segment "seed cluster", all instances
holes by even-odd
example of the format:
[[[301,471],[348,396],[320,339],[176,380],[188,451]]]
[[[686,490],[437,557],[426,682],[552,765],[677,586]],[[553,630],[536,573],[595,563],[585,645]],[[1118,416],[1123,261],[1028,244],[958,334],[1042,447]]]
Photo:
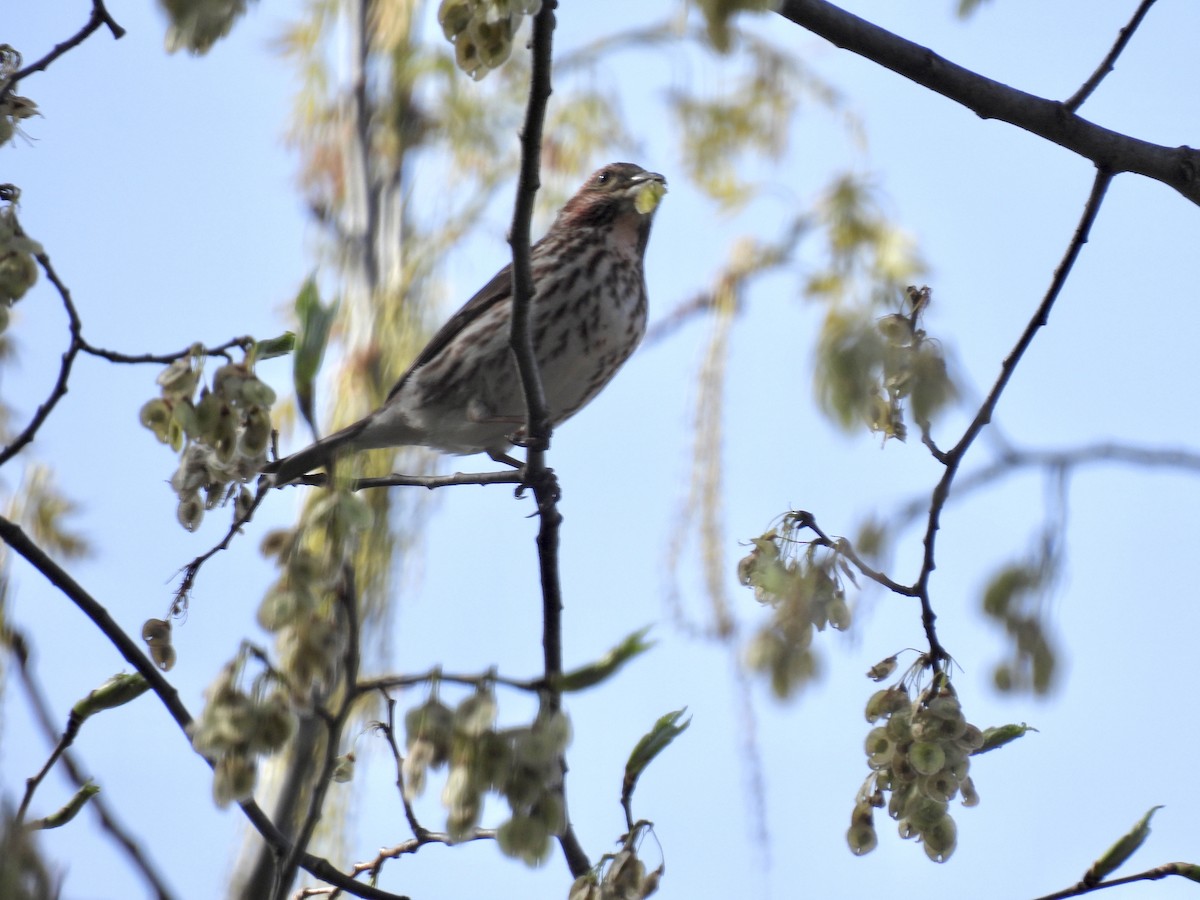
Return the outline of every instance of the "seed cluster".
[[[753,550],[738,563],[738,581],[754,590],[755,599],[772,610],[771,619],[751,640],[748,650],[748,662],[751,668],[769,675],[773,689],[778,696],[785,697],[817,675],[819,661],[811,645],[815,633],[830,626],[843,631],[852,624],[842,579],[847,572],[836,550],[813,543],[799,542],[790,536],[790,520],[785,518],[783,535],[773,529],[760,537],[752,539]]]
[[[510,56],[514,37],[525,16],[535,15],[541,9],[541,0],[442,0],[437,15],[446,38],[454,43],[457,66],[474,80],[480,80],[489,72],[500,67]]]
[[[206,702],[202,715],[189,725],[189,733],[195,750],[214,764],[213,796],[217,805],[223,807],[252,796],[257,776],[257,756],[273,753],[282,748],[294,731],[295,719],[290,702],[282,691],[269,689],[267,680],[261,679],[249,694],[238,686],[240,660],[228,664],[206,693]]]
[[[551,838],[563,831],[565,820],[560,790],[562,754],[570,740],[570,725],[563,712],[543,706],[530,726],[496,729],[497,703],[490,686],[481,686],[452,709],[434,695],[422,704],[409,710],[405,718],[407,755],[403,764],[405,792],[410,799],[424,791],[428,769],[448,765],[448,775],[441,799],[448,810],[447,831],[455,839],[466,839],[478,826],[485,793],[492,791],[504,797],[511,810],[511,817],[497,828],[497,841],[503,853],[535,866],[546,860],[551,848]]]
[[[948,811],[950,801],[961,794],[963,806],[975,806],[979,799],[969,774],[969,757],[984,745],[983,731],[967,722],[956,694],[944,676],[938,675],[933,685],[914,700],[904,681],[874,694],[866,705],[866,721],[878,724],[866,735],[865,750],[871,772],[858,793],[846,839],[855,855],[867,854],[878,845],[873,818],[875,809],[886,806],[889,815],[896,820],[901,838],[918,838],[931,861],[944,862],[954,853],[957,836],[956,823]]]
[[[251,361],[226,363],[214,373],[211,387],[203,386],[196,398],[206,357],[204,348],[196,344],[188,355],[172,362],[156,379],[162,395],[149,401],[140,409],[140,421],[162,442],[182,453],[180,464],[170,482],[179,499],[177,519],[189,532],[198,529],[205,511],[234,498],[239,515],[252,502],[250,492],[242,485],[256,477],[266,459],[271,432],[270,409],[276,393],[254,375]]]

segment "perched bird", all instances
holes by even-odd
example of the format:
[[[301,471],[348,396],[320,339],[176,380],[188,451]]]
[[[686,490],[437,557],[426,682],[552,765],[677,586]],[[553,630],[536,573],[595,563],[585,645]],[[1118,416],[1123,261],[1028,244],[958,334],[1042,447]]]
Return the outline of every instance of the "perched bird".
[[[562,423],[589,402],[608,383],[638,345],[645,331],[648,302],[642,265],[655,208],[666,188],[665,177],[629,163],[613,163],[594,172],[561,210],[547,233],[530,249],[534,291],[529,310],[532,337],[552,427]],[[382,407],[355,423],[263,468],[280,486],[332,461],[335,455],[374,448],[422,445],[455,454],[486,453],[503,460],[527,421],[524,395],[510,343],[512,264],[505,266],[436,333],[392,389]]]

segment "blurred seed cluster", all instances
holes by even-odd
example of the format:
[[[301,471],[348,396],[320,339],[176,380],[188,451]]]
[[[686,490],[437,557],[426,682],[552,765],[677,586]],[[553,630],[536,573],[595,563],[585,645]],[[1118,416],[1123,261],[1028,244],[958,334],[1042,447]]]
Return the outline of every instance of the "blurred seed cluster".
[[[748,664],[753,670],[767,675],[777,696],[786,697],[818,675],[819,659],[812,647],[813,635],[829,626],[843,631],[851,625],[851,614],[846,601],[843,577],[853,578],[851,571],[835,549],[812,542],[800,542],[793,535],[798,523],[789,516],[785,516],[781,531],[774,529],[751,541],[754,549],[739,562],[737,570],[740,583],[753,589],[756,599],[771,610],[770,619],[751,639],[748,649]]]
[[[479,825],[485,793],[493,792],[505,798],[512,815],[497,828],[497,842],[504,853],[533,865],[543,863],[551,850],[551,839],[566,827],[561,794],[562,756],[572,736],[566,715],[544,703],[530,725],[506,728],[496,728],[497,704],[493,689],[485,683],[452,709],[440,700],[436,690],[424,703],[409,710],[405,717],[407,755],[403,764],[404,791],[410,800],[424,791],[428,770],[449,766],[442,800],[448,812],[447,830],[453,840],[470,838]]]
[[[442,0],[438,12],[438,19],[445,37],[455,45],[456,65],[474,80],[480,80],[491,71],[500,67],[510,56],[514,37],[525,17],[534,15],[541,9],[541,0]]]
[[[202,715],[191,723],[189,730],[194,749],[214,764],[213,797],[219,807],[251,797],[256,783],[258,756],[275,752],[283,747],[294,731],[295,718],[288,696],[279,688],[271,674],[265,673],[257,678],[249,692],[238,686],[245,659],[244,652],[228,664],[206,692],[206,702]]]

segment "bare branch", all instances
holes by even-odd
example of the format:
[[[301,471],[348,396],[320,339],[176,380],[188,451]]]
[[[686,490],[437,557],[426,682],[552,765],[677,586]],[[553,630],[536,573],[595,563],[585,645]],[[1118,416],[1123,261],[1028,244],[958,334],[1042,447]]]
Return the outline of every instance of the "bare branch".
[[[1133,172],[1166,184],[1194,203],[1200,204],[1200,152],[1185,146],[1174,148],[1153,144],[1098,126],[1067,109],[1063,103],[1032,95],[980,75],[946,60],[930,50],[844,11],[825,0],[782,0],[777,12],[801,27],[899,74],[976,112],[981,118],[1001,120],[1028,131],[1093,161],[1099,167],[1112,173]]]
[[[989,485],[1018,470],[1034,468],[1067,472],[1084,466],[1108,463],[1119,463],[1151,469],[1172,469],[1200,474],[1200,451],[1154,447],[1143,447],[1112,442],[1103,442],[1078,447],[1053,450],[1040,450],[1007,448],[992,462],[958,478],[953,498],[960,500],[969,493]],[[919,517],[927,510],[928,500],[922,496],[908,501],[896,511],[893,521],[902,526]]]
[[[237,347],[247,352],[255,343],[253,337],[244,336],[231,339],[222,344],[209,348],[201,348],[197,351],[192,346],[174,353],[154,354],[150,353],[138,354],[129,354],[97,347],[80,338],[81,351],[114,363],[131,364],[168,364],[196,353],[210,357],[219,356],[230,359],[229,351]]]
[[[523,481],[532,488],[540,519],[537,541],[543,600],[544,679],[550,687],[543,696],[552,711],[561,708],[561,695],[555,686],[562,671],[562,647],[561,624],[562,601],[558,554],[559,534],[562,518],[557,506],[559,492],[556,479],[544,463],[550,435],[549,415],[534,349],[528,308],[534,292],[530,254],[530,222],[539,179],[542,133],[546,107],[551,91],[551,69],[556,0],[545,0],[533,20],[530,87],[524,123],[521,133],[521,168],[510,236],[513,253],[513,306],[510,338],[521,379],[527,410],[526,438],[528,442]],[[558,838],[572,875],[578,877],[590,870],[591,863],[581,846],[566,813],[564,831]],[[558,788],[566,811],[565,787]],[[565,760],[561,765],[565,780]]]
[[[387,476],[355,479],[348,482],[347,488],[352,491],[399,486],[411,486],[424,487],[431,490],[442,487],[460,485],[523,484],[523,476],[520,471],[510,470],[486,473],[458,473],[442,476],[435,475],[423,476],[394,474]],[[326,473],[313,473],[295,479],[280,487],[303,486],[326,487],[330,481]]]
[[[1084,84],[1064,103],[1064,107],[1074,114],[1108,74],[1114,70],[1116,60],[1134,34],[1155,0],[1142,0],[1130,21],[1120,32],[1116,41],[1102,62]]]
[[[240,532],[243,526],[249,522],[263,501],[270,488],[266,481],[261,479],[255,496],[246,510],[236,517],[221,541],[186,565],[183,570],[183,578],[176,592],[170,612],[171,616],[179,614],[186,605],[195,580],[202,565],[218,553],[228,548],[234,536]]]
[[[75,35],[63,42],[56,45],[51,51],[41,58],[16,72],[0,87],[0,103],[5,99],[21,79],[35,72],[43,71],[58,58],[78,46],[103,25],[107,25],[115,40],[124,37],[125,31],[111,16],[105,7],[103,0],[92,0],[92,11],[88,21]]]
[[[0,453],[0,467],[5,464],[31,442],[58,403],[67,392],[70,374],[75,361],[83,346],[81,335],[82,326],[68,289],[58,276],[46,254],[42,253],[36,257],[51,282],[59,293],[68,317],[71,339],[67,349],[63,354],[59,373],[48,397],[37,408],[29,423]]]
[[[963,458],[977,436],[991,420],[1001,395],[1037,332],[1047,323],[1049,314],[1089,234],[1112,178],[1112,172],[1098,168],[1091,192],[1079,223],[1048,290],[1015,346],[1003,362],[999,376],[970,424],[957,444],[944,454],[945,471],[932,493],[924,542],[924,554],[920,574],[912,589],[921,602],[923,624],[930,647],[930,656],[935,672],[949,657],[937,638],[935,627],[936,617],[929,598],[929,580],[935,567],[935,543],[941,515],[949,496],[951,487]]]
[[[1070,888],[1040,897],[1035,900],[1062,900],[1105,889],[1142,881],[1156,881],[1173,875],[1187,878],[1195,882],[1200,876],[1200,866],[1189,863],[1176,862],[1162,865],[1136,874],[1104,881],[1091,885],[1080,883]]]

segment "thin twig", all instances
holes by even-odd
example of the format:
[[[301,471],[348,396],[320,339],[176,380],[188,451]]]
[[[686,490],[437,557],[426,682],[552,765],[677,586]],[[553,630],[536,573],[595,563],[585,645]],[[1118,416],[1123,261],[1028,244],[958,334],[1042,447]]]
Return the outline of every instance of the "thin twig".
[[[62,357],[59,373],[48,397],[37,408],[29,423],[0,453],[0,467],[5,464],[31,442],[40,428],[68,390],[68,382],[73,365],[82,348],[81,323],[68,289],[58,276],[46,254],[42,253],[36,257],[51,282],[59,293],[68,317],[71,340]]]
[[[79,731],[83,721],[72,715],[68,720],[67,726],[58,738],[50,755],[39,771],[33,776],[26,779],[26,788],[15,817],[15,822],[18,827],[23,823],[34,794],[53,766],[73,742]]]
[[[75,35],[63,42],[58,44],[44,56],[14,73],[0,87],[0,103],[5,99],[21,79],[35,72],[43,71],[54,61],[80,44],[103,25],[107,25],[115,40],[124,37],[125,31],[111,16],[105,7],[103,0],[92,0],[92,10],[88,21]]]
[[[1039,330],[1047,323],[1049,314],[1066,281],[1077,258],[1088,237],[1112,178],[1112,172],[1098,168],[1090,194],[1079,223],[1045,295],[1013,349],[1003,362],[999,376],[970,424],[957,444],[945,454],[945,469],[932,494],[924,540],[924,553],[920,573],[912,588],[922,605],[922,621],[930,647],[931,664],[936,672],[949,656],[938,639],[935,628],[936,617],[930,600],[929,581],[935,567],[935,545],[942,512],[949,497],[952,484],[965,454],[981,431],[991,420],[1000,398],[1021,359]]]
[[[1093,885],[1087,885],[1082,882],[1070,888],[1040,897],[1035,900],[1063,900],[1096,891],[1142,881],[1155,881],[1171,876],[1180,876],[1196,881],[1198,867],[1196,864],[1177,862],[1163,865],[1140,873],[1100,882]]]
[[[228,548],[233,538],[250,521],[270,489],[266,481],[260,480],[256,494],[247,509],[239,515],[235,515],[234,520],[221,541],[202,554],[196,557],[181,570],[184,574],[179,587],[177,588],[170,612],[171,616],[179,614],[185,606],[200,569],[206,562],[218,553]]]
[[[211,357],[220,356],[226,359],[231,359],[229,351],[237,347],[246,352],[254,343],[254,338],[247,336],[230,339],[222,344],[210,348],[204,347],[195,352],[194,345],[178,352],[159,354],[146,353],[142,354],[128,354],[94,346],[82,338],[80,340],[82,352],[114,363],[131,364],[169,364],[183,358],[194,355],[202,355]]]
[[[541,692],[546,690],[546,683],[543,678],[527,680],[508,678],[492,672],[478,674],[446,673],[435,667],[428,672],[421,674],[399,675],[387,675],[360,680],[355,689],[355,693],[360,695],[377,691],[385,692],[390,689],[411,687],[416,685],[437,682],[475,687],[485,684],[495,684],[526,692]]]
[[[1200,474],[1200,451],[1129,445],[1115,442],[1102,442],[1078,447],[1053,450],[1019,449],[1010,448],[1003,451],[998,458],[984,466],[960,477],[955,485],[954,498],[957,502],[968,494],[989,485],[1018,470],[1033,468],[1050,470],[1055,469],[1068,473],[1083,466],[1110,463],[1118,463],[1150,469],[1171,469]],[[928,507],[928,496],[918,496],[900,506],[890,518],[895,525],[902,527],[924,514]]]
[[[348,482],[346,486],[350,491],[401,486],[424,487],[431,490],[447,486],[464,485],[521,484],[524,478],[519,470],[502,471],[483,473],[457,473],[450,475],[435,475],[425,476],[394,474],[386,476],[354,479]],[[324,473],[311,473],[292,480],[287,484],[279,487],[302,486],[326,487],[329,483],[329,476]]]
[[[861,559],[849,541],[844,538],[833,539],[821,529],[812,513],[805,511],[795,511],[789,514],[799,526],[810,530],[818,536],[821,545],[828,547],[844,557],[869,579],[898,594],[906,596],[916,596],[916,588],[896,582],[884,573],[875,569]]]
[[[1155,0],[1143,0],[1128,24],[1121,29],[1113,46],[1097,68],[1084,84],[1064,103],[1064,107],[1074,114],[1078,109],[1095,90],[1103,79],[1115,69],[1115,62],[1139,26]]]
[[[395,713],[396,701],[384,688],[379,690],[385,701],[387,710],[387,721],[379,723],[393,755],[396,774],[396,786],[400,796],[406,819],[415,838],[420,839],[430,831],[420,824],[405,786],[403,769],[404,759],[399,747],[396,735]]]

